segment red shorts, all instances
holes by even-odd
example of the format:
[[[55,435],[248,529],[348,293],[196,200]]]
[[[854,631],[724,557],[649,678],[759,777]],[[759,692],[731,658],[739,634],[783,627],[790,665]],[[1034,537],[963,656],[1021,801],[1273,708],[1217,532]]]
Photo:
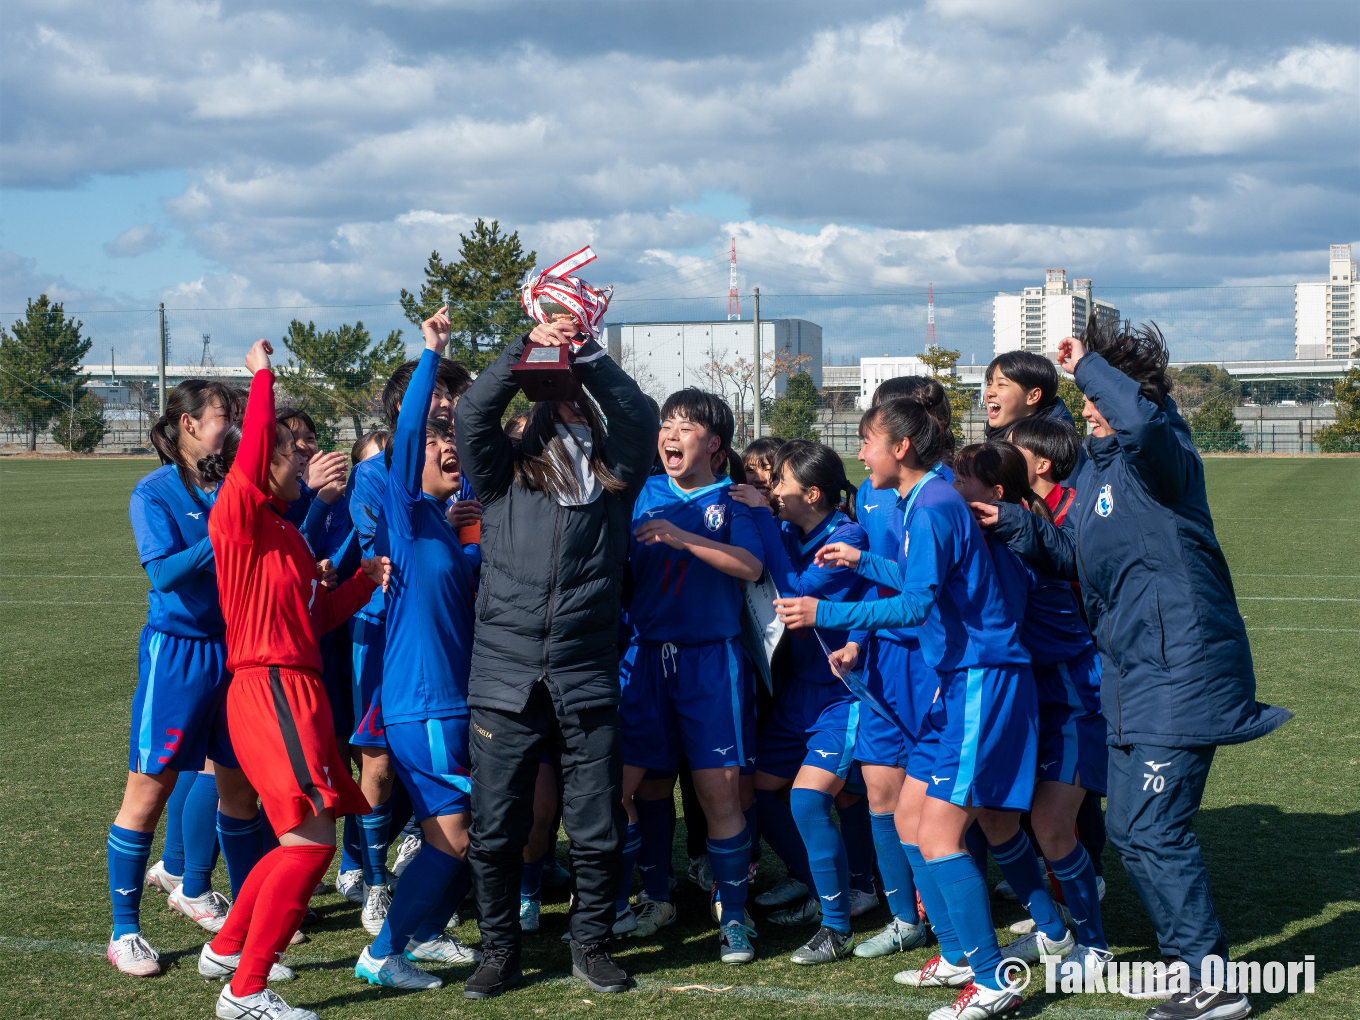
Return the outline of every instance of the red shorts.
[[[320,679],[312,673],[276,667],[248,667],[234,674],[226,698],[228,727],[239,764],[260,798],[263,809],[276,833],[282,834],[329,808],[337,815],[369,813],[370,807],[339,754],[329,704]]]

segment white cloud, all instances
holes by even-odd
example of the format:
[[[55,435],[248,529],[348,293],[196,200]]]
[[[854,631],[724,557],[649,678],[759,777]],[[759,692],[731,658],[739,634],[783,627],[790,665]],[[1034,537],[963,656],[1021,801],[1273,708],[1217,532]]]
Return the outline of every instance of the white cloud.
[[[165,243],[165,238],[152,224],[141,224],[129,228],[113,240],[103,246],[106,253],[112,257],[122,258],[135,257],[157,249]]]

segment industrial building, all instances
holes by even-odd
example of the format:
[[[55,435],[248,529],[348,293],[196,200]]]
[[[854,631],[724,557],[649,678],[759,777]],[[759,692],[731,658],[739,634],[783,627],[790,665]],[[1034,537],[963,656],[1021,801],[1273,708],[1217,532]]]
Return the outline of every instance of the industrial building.
[[[1058,342],[1066,337],[1079,335],[1086,324],[1093,308],[1100,324],[1119,322],[1120,312],[1113,304],[1093,298],[1091,279],[1076,279],[1068,283],[1065,269],[1048,269],[1044,285],[1026,288],[1019,294],[1001,292],[993,300],[993,355],[1021,349],[1055,359]]]
[[[1301,360],[1344,359],[1360,354],[1360,345],[1357,341],[1358,326],[1355,308],[1360,286],[1357,282],[1357,263],[1351,259],[1351,246],[1343,244],[1330,246],[1329,272],[1327,281],[1304,281],[1295,285],[1295,357]]]

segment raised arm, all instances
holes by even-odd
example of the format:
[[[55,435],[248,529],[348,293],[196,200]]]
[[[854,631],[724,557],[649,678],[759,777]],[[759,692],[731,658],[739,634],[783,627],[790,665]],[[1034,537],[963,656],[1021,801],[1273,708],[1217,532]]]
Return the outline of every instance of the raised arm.
[[[419,503],[422,495],[422,478],[425,460],[425,425],[429,412],[429,404],[436,384],[440,353],[428,345],[423,351],[403,397],[394,435],[392,439],[393,453],[388,480],[388,489],[401,495],[405,506],[409,508]]]
[[[237,454],[231,470],[267,496],[271,494],[269,470],[273,452],[275,433],[274,379],[269,356],[273,351],[272,345],[263,339],[255,342],[246,358],[246,367],[252,371],[252,380]]]
[[[584,344],[577,356],[576,364],[582,383],[599,405],[607,421],[608,437],[604,452],[604,460],[614,474],[628,485],[630,497],[635,497],[648,477],[656,452],[659,424],[639,387],[607,354],[595,340]]]
[[[523,354],[530,334],[524,334],[508,345],[492,365],[482,371],[459,400],[455,410],[455,441],[462,472],[470,480],[479,500],[485,505],[507,493],[513,477],[514,446],[502,429],[502,419],[519,386],[512,378],[511,369]]]

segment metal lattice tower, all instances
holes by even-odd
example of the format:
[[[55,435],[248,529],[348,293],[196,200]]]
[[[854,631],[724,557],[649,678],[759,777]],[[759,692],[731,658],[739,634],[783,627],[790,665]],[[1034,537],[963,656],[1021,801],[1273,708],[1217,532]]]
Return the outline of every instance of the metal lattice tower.
[[[928,287],[927,318],[926,345],[928,348],[937,346],[935,319],[935,306],[933,298],[933,282]]]
[[[735,236],[731,239],[730,262],[728,320],[740,320],[740,308],[737,271]]]
[[[210,346],[210,333],[202,333],[202,350],[200,364],[200,368],[215,368],[215,363]]]

